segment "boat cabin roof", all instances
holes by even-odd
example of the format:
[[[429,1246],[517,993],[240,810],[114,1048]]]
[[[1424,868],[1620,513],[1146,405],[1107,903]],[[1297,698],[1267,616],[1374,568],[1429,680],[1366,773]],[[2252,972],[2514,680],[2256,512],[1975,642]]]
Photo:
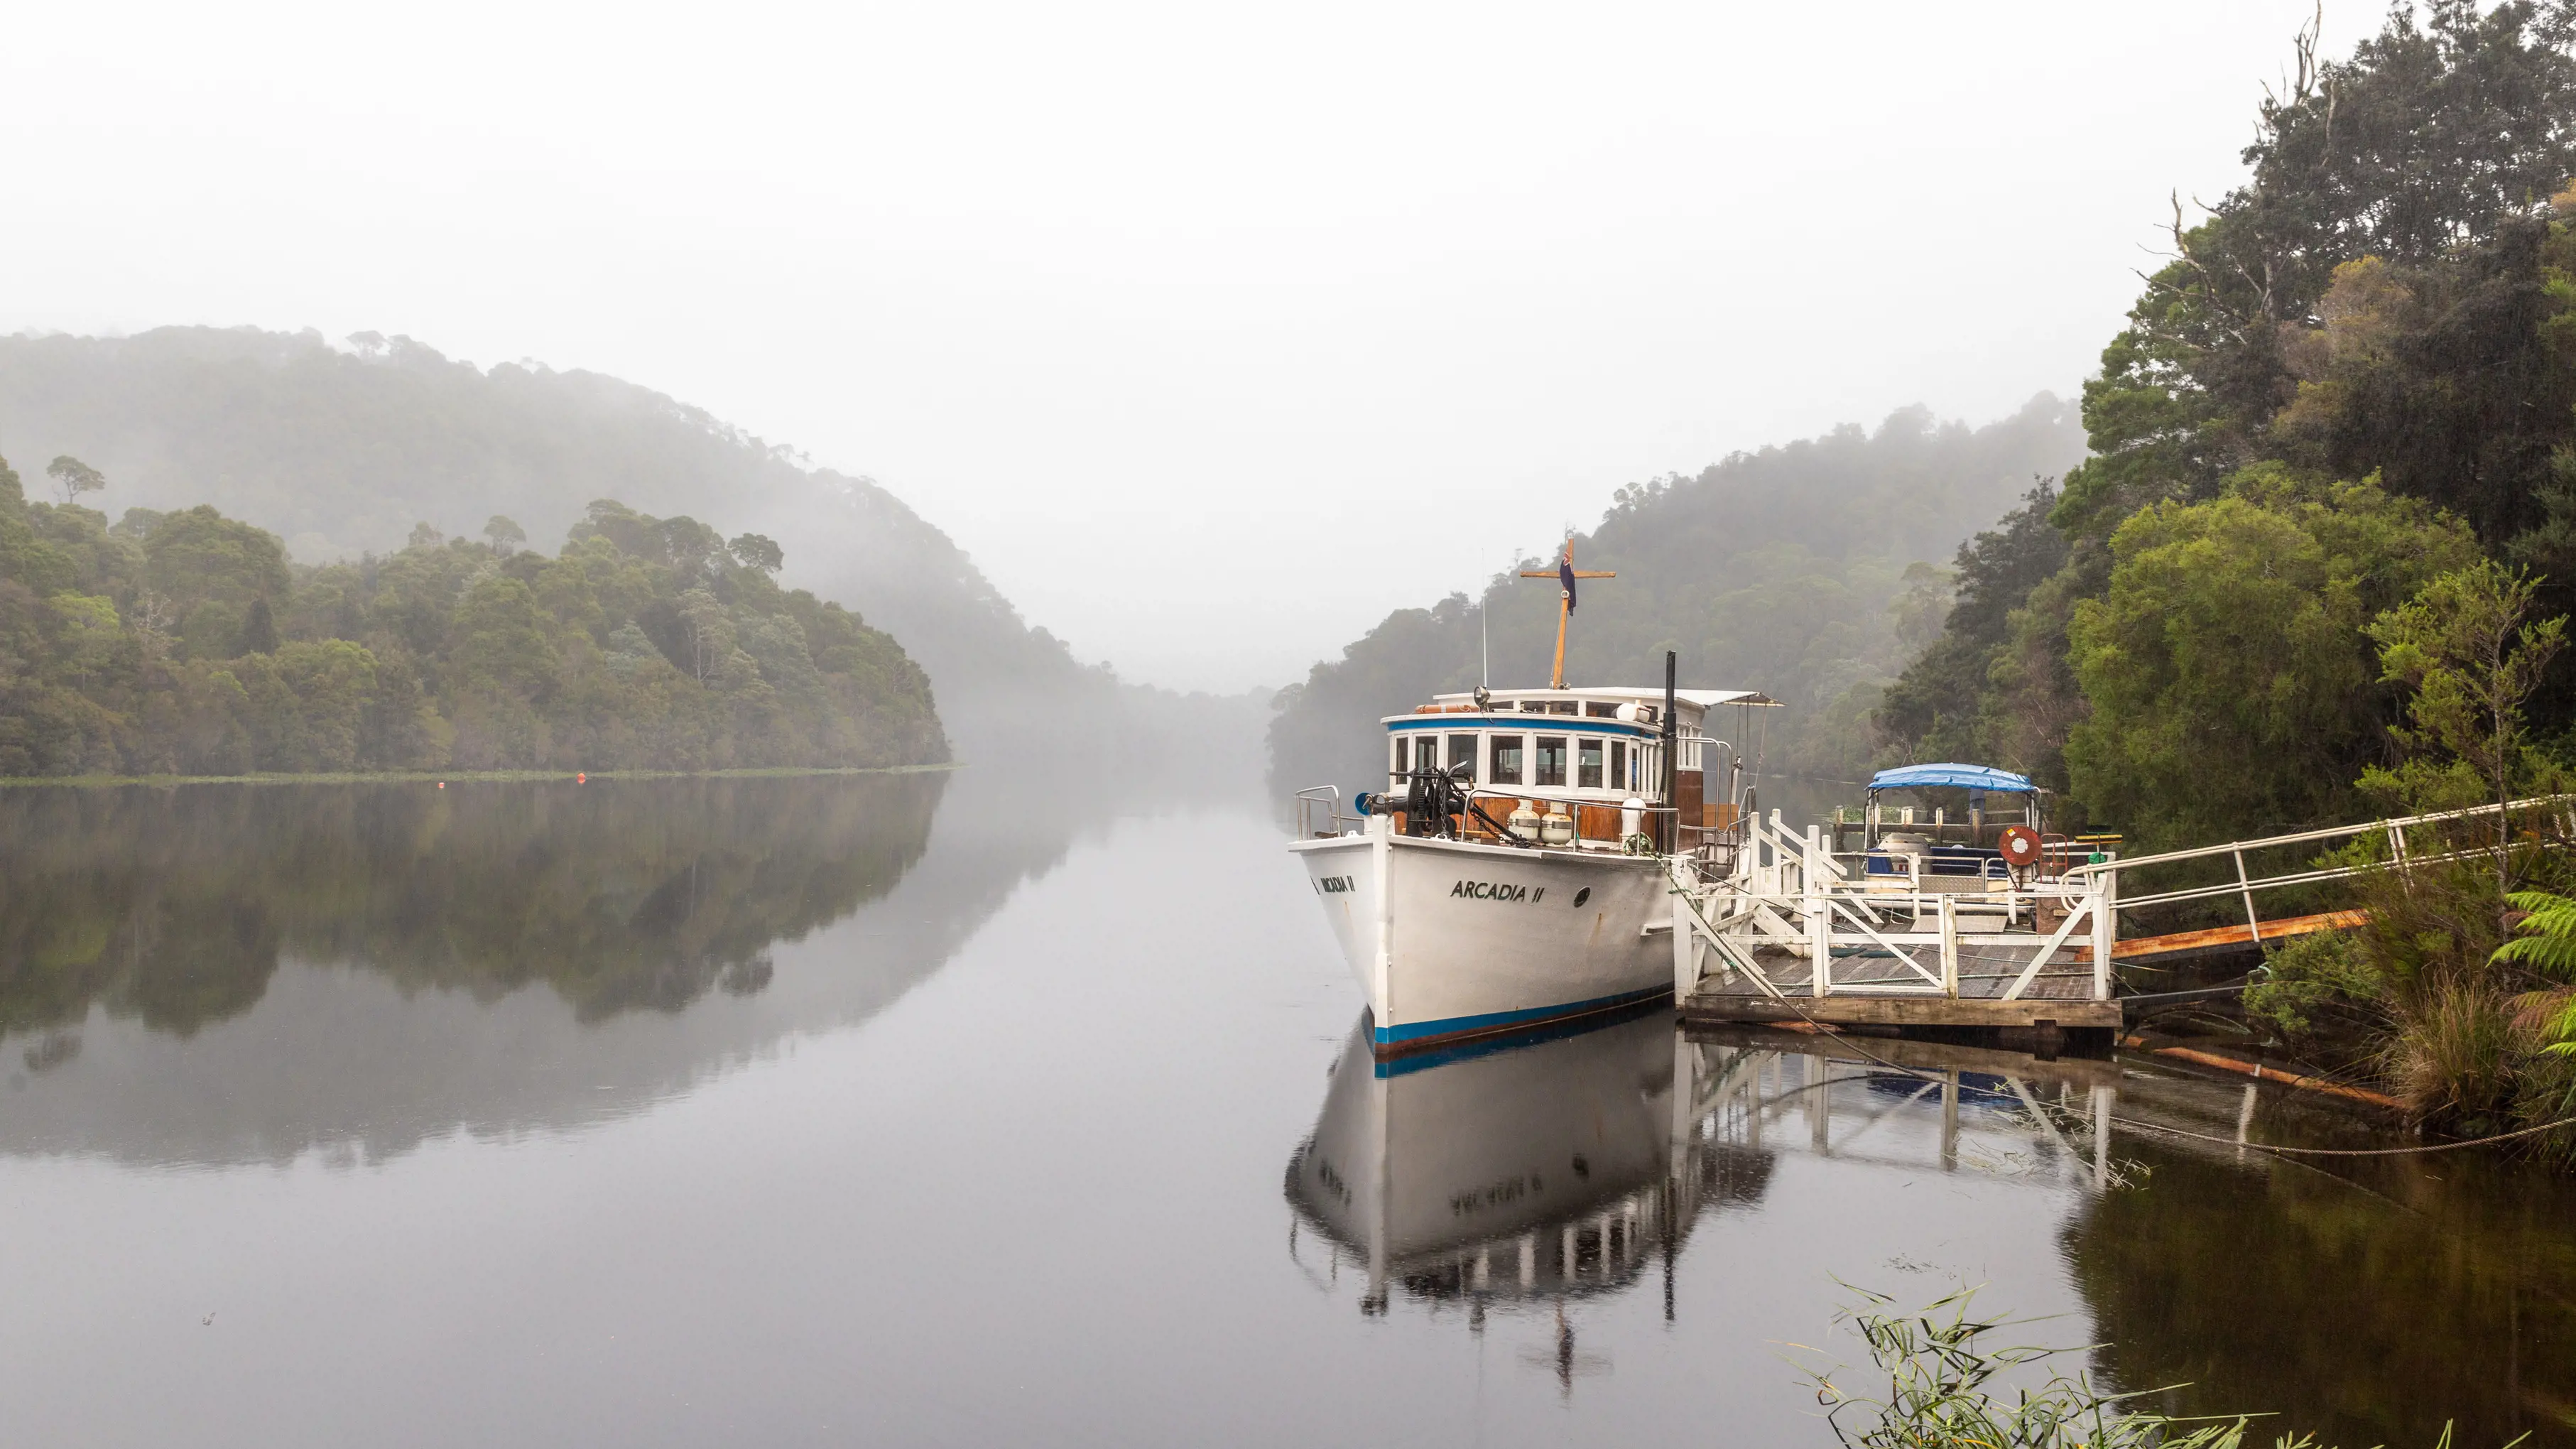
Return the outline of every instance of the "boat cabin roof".
[[[1442,694],[1409,714],[1383,717],[1382,722],[1390,727],[1419,722],[1422,716],[1477,715],[1488,720],[1500,715],[1554,715],[1651,722],[1664,703],[1665,691],[1660,687],[1620,687],[1508,689],[1487,691],[1488,706],[1479,712],[1473,692]],[[1754,691],[1691,689],[1674,690],[1677,713],[1683,721],[1696,722],[1707,709],[1721,705],[1776,706],[1779,702]]]
[[[1975,791],[2029,794],[2041,792],[2028,777],[1989,766],[1958,763],[1927,763],[1891,768],[1877,772],[1867,784],[1871,793],[1889,789],[1935,787],[1965,788]]]

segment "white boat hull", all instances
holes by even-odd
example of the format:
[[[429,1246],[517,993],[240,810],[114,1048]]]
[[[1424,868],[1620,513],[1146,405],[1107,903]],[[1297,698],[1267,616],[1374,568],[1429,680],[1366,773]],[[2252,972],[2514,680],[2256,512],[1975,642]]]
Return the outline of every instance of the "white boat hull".
[[[1392,835],[1378,816],[1367,834],[1293,843],[1370,1007],[1373,1044],[1380,1055],[1412,1050],[1620,1008],[1671,993],[1673,973],[1669,936],[1648,927],[1670,924],[1670,900],[1663,870],[1653,857],[1571,850],[1547,850]]]

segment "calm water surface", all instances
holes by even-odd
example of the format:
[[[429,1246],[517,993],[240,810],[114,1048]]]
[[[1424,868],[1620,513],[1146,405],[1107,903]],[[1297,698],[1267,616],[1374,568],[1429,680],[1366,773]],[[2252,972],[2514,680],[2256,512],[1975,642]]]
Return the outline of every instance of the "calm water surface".
[[[2465,1444],[2576,1439],[2576,1195],[2556,1181],[2457,1156],[2313,1168],[2098,1127],[2109,1113],[2235,1136],[2245,1093],[2153,1067],[1923,1052],[1902,1075],[1837,1045],[1750,1035],[1680,1038],[1660,1014],[1517,1048],[1381,1070],[1357,1043],[1360,1004],[1275,825],[1257,801],[1080,802],[974,772],[901,778],[0,792],[0,1420],[14,1444],[1830,1443],[1799,1368],[1854,1349],[1831,1321],[1857,1285],[1917,1304],[1975,1282],[1984,1305],[2042,1318],[2027,1340],[2100,1344],[2098,1371],[2179,1411],[2269,1410],[2348,1445],[2428,1443],[2453,1418]],[[2365,1143],[2339,1115],[2261,1094],[2246,1129],[2260,1140]]]

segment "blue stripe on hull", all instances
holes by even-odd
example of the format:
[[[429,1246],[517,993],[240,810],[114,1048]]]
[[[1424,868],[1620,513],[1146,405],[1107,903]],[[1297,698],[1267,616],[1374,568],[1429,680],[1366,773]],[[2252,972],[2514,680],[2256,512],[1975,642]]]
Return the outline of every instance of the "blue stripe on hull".
[[[1428,1047],[1379,1049],[1373,1073],[1379,1080],[1403,1076],[1477,1058],[1602,1031],[1653,1014],[1666,1005],[1664,993],[1620,1007],[1558,1019],[1537,1026],[1451,1039]]]
[[[1429,1047],[1464,1038],[1504,1032],[1561,1019],[1606,1011],[1672,994],[1670,986],[1659,986],[1582,1001],[1511,1011],[1464,1016],[1373,1029],[1373,1044],[1380,1053]]]

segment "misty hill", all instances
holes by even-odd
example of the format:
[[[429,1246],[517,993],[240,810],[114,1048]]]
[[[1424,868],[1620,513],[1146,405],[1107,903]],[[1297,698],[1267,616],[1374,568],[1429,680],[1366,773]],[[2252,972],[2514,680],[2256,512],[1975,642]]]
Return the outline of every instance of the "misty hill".
[[[72,454],[106,474],[110,488],[83,500],[115,516],[130,506],[172,510],[206,504],[281,535],[300,564],[399,551],[416,523],[471,537],[496,513],[514,519],[540,547],[562,540],[593,500],[612,497],[644,513],[711,518],[779,540],[786,550],[781,582],[846,606],[894,637],[930,676],[941,715],[966,759],[1029,746],[1001,724],[1040,697],[1084,702],[1079,718],[1098,746],[1141,760],[1171,760],[1175,748],[1250,758],[1258,704],[1123,686],[1106,670],[1084,666],[1044,628],[1031,628],[950,537],[871,479],[834,472],[653,390],[600,374],[507,363],[480,369],[407,338],[360,334],[337,348],[316,333],[184,327],[120,338],[0,337],[0,452],[23,461]]]
[[[1574,537],[1576,566],[1619,574],[1581,584],[1566,665],[1570,684],[1660,684],[1664,651],[1675,650],[1685,685],[1761,690],[1789,706],[1769,723],[1769,766],[1836,775],[1866,767],[1869,713],[1881,688],[1940,628],[1951,599],[1947,559],[1966,536],[2004,511],[2040,477],[2058,476],[2085,456],[2075,405],[2041,393],[2011,417],[1980,427],[1938,422],[1921,406],[1899,410],[1872,432],[1849,424],[1820,437],[1733,455],[1691,477],[1674,476],[1621,489],[1597,529]],[[1493,681],[1499,686],[1547,682],[1559,592],[1551,581],[1496,577],[1475,603],[1459,593],[1426,608],[1400,610],[1280,695],[1269,737],[1273,786],[1330,783],[1368,789],[1381,770],[1373,720],[1478,681],[1479,602],[1490,615]]]

